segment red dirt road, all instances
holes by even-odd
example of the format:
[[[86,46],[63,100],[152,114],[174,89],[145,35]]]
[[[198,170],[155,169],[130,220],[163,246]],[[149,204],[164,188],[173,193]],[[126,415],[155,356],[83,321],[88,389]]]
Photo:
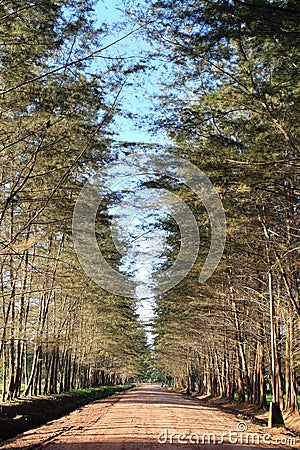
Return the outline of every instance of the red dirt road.
[[[240,450],[255,450],[260,448],[277,449],[300,448],[300,440],[284,432],[255,425],[248,421],[244,422],[234,416],[201,404],[196,400],[186,398],[178,394],[167,392],[157,386],[144,385],[137,388],[104,400],[100,400],[81,408],[66,416],[23,434],[9,441],[3,442],[0,446],[1,450],[12,449],[79,450],[154,450],[197,449],[226,450],[234,448]]]

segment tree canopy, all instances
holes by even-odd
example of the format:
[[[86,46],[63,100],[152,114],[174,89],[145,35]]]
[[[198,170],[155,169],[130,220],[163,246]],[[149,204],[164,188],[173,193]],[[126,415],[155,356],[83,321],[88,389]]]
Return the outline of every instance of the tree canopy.
[[[295,0],[153,1],[147,4],[124,0],[128,23],[124,35],[107,43],[112,29],[106,24],[96,25],[93,14],[95,2],[74,0],[43,1],[37,2],[8,1],[0,6],[1,161],[0,176],[1,225],[0,242],[1,270],[1,317],[2,399],[13,399],[22,393],[51,393],[100,384],[112,384],[135,377],[163,380],[189,393],[197,388],[201,395],[218,395],[266,407],[267,395],[273,390],[282,408],[292,412],[298,412],[300,347],[299,182],[300,153],[299,118],[300,4]],[[99,204],[95,229],[98,243],[111,266],[130,275],[138,287],[143,284],[135,275],[141,267],[147,272],[149,301],[155,304],[151,320],[153,345],[149,344],[138,310],[139,295],[130,298],[107,292],[91,280],[81,267],[75,253],[72,235],[72,216],[76,200],[85,183],[97,173],[105,180],[110,163],[118,161],[118,171],[109,176],[136,175],[136,168],[143,168],[143,174],[120,192],[112,192]],[[227,242],[221,261],[214,273],[205,283],[199,284],[199,276],[211,245],[210,217],[200,199],[191,192],[181,179],[174,181],[171,171],[161,171],[153,162],[158,155],[167,165],[177,157],[189,162],[209,177],[222,201],[227,219]],[[182,199],[190,208],[200,232],[200,247],[194,267],[182,281],[167,292],[156,294],[154,279],[175,263],[182,241],[178,225],[172,215],[147,206],[147,189],[152,198],[166,190]],[[123,100],[123,109],[118,101],[129,76],[141,73],[145,79],[155,75],[160,93],[152,92],[153,109],[146,118],[153,135],[163,128],[168,139],[166,144],[154,145],[114,141],[117,114],[134,119]],[[131,248],[126,259],[111,237],[112,213],[116,203],[123,217],[140,209],[144,213],[136,227],[137,237],[129,233],[118,243]],[[109,56],[105,51],[137,30],[145,42],[145,49],[126,46]],[[158,241],[146,247],[146,241],[138,237],[153,231],[157,231]],[[272,372],[271,335],[275,341]],[[143,85],[131,79],[130,83],[140,89]],[[149,176],[145,176],[145,160],[149,165]],[[132,152],[135,166],[130,168]],[[136,56],[128,55],[135,48]]]

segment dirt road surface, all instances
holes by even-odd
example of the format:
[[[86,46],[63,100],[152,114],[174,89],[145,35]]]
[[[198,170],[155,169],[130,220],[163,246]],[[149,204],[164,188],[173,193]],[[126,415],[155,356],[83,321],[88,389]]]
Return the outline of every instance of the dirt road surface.
[[[260,448],[277,449],[300,448],[300,440],[283,431],[258,426],[231,415],[201,404],[197,400],[187,398],[177,394],[168,392],[158,386],[144,385],[119,395],[87,405],[62,418],[30,431],[0,445],[1,450],[11,449],[80,450],[161,450],[190,449],[255,450]]]

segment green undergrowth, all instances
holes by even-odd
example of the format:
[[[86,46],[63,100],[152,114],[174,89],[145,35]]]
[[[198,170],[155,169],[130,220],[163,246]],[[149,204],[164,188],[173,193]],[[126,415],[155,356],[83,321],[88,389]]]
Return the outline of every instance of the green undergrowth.
[[[92,388],[80,389],[72,390],[71,389],[70,394],[74,394],[78,396],[83,398],[87,398],[91,400],[95,400],[99,398],[105,398],[111,395],[126,391],[131,387],[127,385],[118,385],[116,386],[103,386],[96,388]]]

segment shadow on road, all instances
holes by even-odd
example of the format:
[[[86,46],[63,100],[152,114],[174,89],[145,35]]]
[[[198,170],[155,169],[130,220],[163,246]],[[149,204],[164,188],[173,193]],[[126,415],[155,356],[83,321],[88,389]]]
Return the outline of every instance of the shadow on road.
[[[182,407],[186,408],[190,406],[201,409],[204,407],[199,402],[199,401],[187,396],[185,396],[173,392],[167,391],[160,387],[152,388],[154,387],[142,388],[144,389],[133,390],[126,393],[126,397],[121,397],[121,402],[131,404],[149,404],[166,405]]]

